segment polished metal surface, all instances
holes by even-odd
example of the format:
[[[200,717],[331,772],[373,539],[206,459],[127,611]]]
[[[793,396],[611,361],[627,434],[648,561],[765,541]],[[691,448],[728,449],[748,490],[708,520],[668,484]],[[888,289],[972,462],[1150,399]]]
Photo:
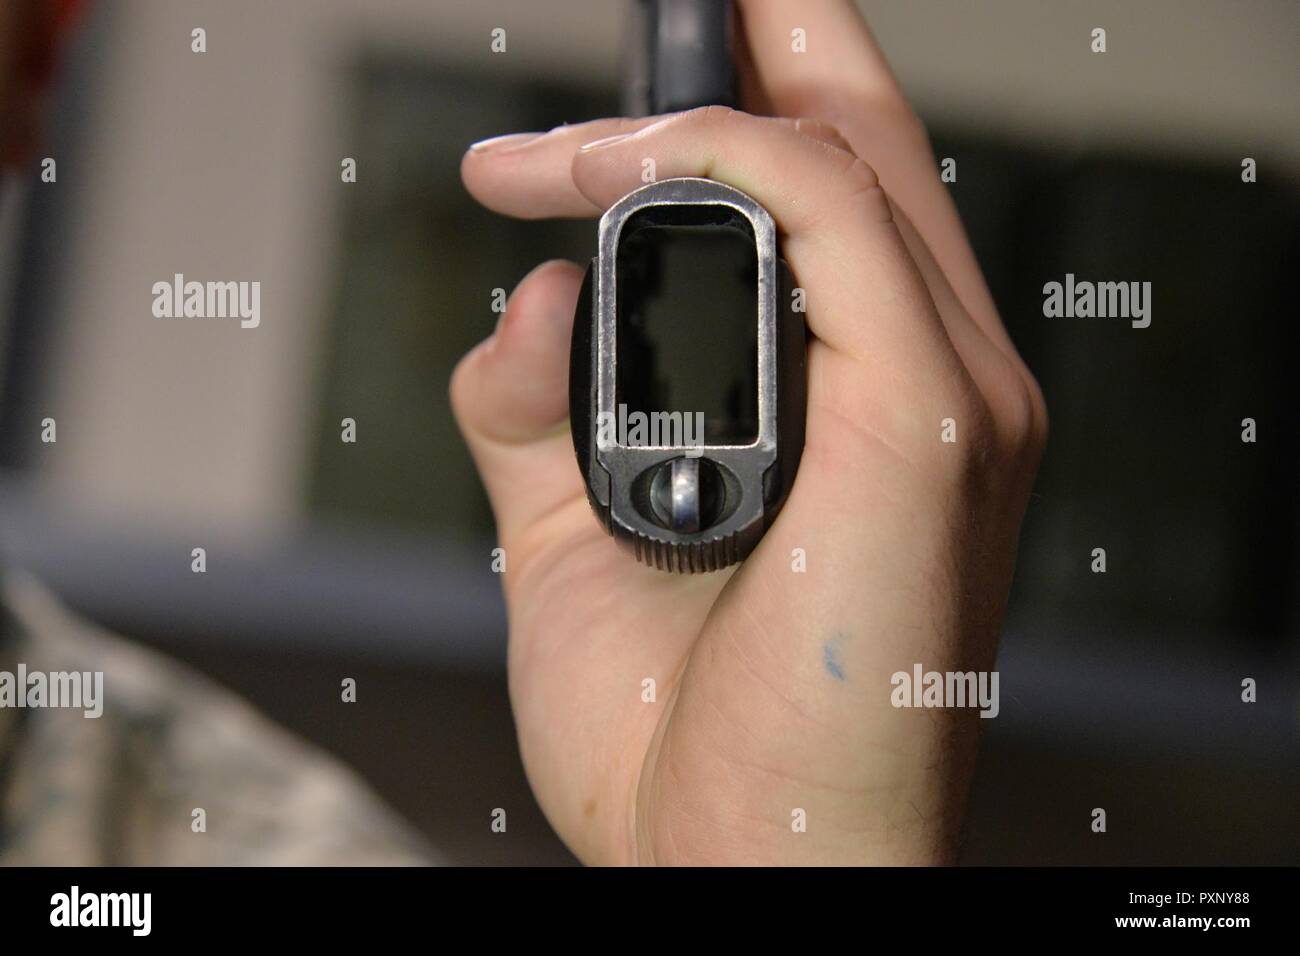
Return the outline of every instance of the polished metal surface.
[[[775,226],[770,214],[747,194],[724,184],[700,178],[677,178],[647,185],[627,195],[608,210],[601,219],[594,275],[595,420],[617,414],[617,256],[624,226],[634,214],[654,206],[721,205],[744,217],[752,230],[757,260],[757,282],[758,426],[755,441],[742,445],[707,445],[702,452],[730,481],[731,493],[727,510],[714,525],[700,529],[699,468],[695,470],[695,487],[686,476],[673,478],[673,511],[669,528],[663,527],[633,501],[638,479],[654,467],[683,454],[679,446],[606,444],[595,449],[596,460],[610,477],[609,515],[611,528],[638,539],[637,553],[658,566],[668,566],[674,570],[709,570],[732,562],[747,548],[735,539],[739,532],[748,540],[760,533],[764,517],[763,478],[777,454],[777,339],[778,280]]]

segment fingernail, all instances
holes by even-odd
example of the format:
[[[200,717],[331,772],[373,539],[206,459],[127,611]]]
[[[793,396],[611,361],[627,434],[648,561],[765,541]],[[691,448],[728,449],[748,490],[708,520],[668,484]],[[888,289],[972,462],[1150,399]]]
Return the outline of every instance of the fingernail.
[[[628,138],[633,133],[622,133],[600,139],[584,144],[579,147],[579,152],[585,152],[611,145]]]
[[[502,135],[488,138],[472,143],[469,148],[472,153],[481,153],[491,150],[495,151],[504,147],[515,147],[524,145],[544,134],[537,132],[522,132]]]

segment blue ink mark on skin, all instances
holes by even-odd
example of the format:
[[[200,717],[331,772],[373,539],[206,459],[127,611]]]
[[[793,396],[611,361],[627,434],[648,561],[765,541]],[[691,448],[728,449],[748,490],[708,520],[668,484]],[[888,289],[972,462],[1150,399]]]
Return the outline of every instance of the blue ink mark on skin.
[[[838,635],[832,641],[825,643],[823,649],[823,660],[825,669],[835,680],[846,681],[842,663],[839,658],[839,648],[843,637]]]

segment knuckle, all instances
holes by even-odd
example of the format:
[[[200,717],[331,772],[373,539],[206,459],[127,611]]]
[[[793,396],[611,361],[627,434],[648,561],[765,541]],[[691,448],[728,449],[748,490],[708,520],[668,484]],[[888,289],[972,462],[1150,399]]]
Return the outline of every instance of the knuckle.
[[[1043,393],[1028,369],[1018,369],[1011,375],[1010,396],[1010,407],[1006,415],[1006,429],[1008,429],[1010,450],[1014,457],[1020,459],[1034,457],[1042,451],[1047,432],[1047,404],[1043,400]]]
[[[1026,367],[1022,377],[1029,396],[1030,421],[1026,437],[1026,451],[1036,459],[1041,455],[1045,447],[1049,432],[1049,414],[1045,398],[1040,385],[1031,372]]]
[[[834,189],[829,194],[827,209],[833,216],[848,215],[853,221],[866,222],[872,221],[887,222],[892,218],[889,201],[874,168],[862,158],[849,154],[841,154],[831,158]]]
[[[454,417],[463,429],[467,420],[468,411],[473,407],[474,369],[478,356],[479,346],[460,357],[450,376],[448,387],[449,404]]]
[[[838,173],[841,185],[850,196],[872,193],[881,189],[879,176],[870,164],[856,155],[848,154],[836,160],[839,167]]]
[[[719,125],[734,122],[736,117],[746,115],[731,107],[719,105],[709,105],[690,109],[681,114],[682,122],[694,125]]]
[[[797,132],[833,146],[847,152],[854,152],[848,139],[836,125],[821,119],[813,117],[799,117],[793,121],[793,127]]]
[[[822,89],[810,88],[791,92],[789,106],[794,115],[813,117],[842,131],[852,131],[850,139],[865,144],[887,143],[929,148],[929,135],[924,122],[902,95],[894,93],[856,94],[847,92],[828,101]]]
[[[1046,441],[1047,427],[1047,413],[1045,401],[1037,381],[1027,369],[1017,363],[1015,367],[1009,370],[1005,387],[1004,407],[1000,414],[1001,429],[1004,437],[1004,444],[1010,457],[1016,461],[1036,460],[1041,454]]]

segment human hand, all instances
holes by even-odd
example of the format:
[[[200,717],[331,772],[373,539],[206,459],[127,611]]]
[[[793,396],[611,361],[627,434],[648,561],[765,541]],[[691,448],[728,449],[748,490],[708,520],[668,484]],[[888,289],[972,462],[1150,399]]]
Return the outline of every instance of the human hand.
[[[518,217],[595,216],[641,183],[642,159],[654,158],[658,177],[703,176],[743,189],[772,212],[792,271],[806,295],[809,328],[807,432],[800,469],[784,509],[751,556],[737,568],[704,576],[673,576],[638,565],[606,536],[590,513],[567,428],[568,341],[583,270],[571,263],[546,263],[520,282],[495,333],[463,359],[452,380],[453,407],[489,492],[507,562],[510,690],[527,774],[547,817],[579,858],[588,863],[951,863],[979,736],[975,710],[902,710],[891,705],[891,675],[898,671],[984,671],[992,667],[1022,516],[1047,431],[1044,401],[1000,322],[924,136],[864,23],[847,0],[784,4],[742,0],[745,106],[776,118],[713,108],[642,120],[610,119],[490,142],[466,154],[461,173],[470,192],[489,208]],[[791,52],[794,27],[806,30],[809,53]],[[656,701],[641,698],[645,678],[657,682]],[[806,812],[806,833],[791,828],[795,809]],[[956,442],[941,441],[945,418],[954,422]],[[806,572],[794,571],[796,548],[806,554]]]

